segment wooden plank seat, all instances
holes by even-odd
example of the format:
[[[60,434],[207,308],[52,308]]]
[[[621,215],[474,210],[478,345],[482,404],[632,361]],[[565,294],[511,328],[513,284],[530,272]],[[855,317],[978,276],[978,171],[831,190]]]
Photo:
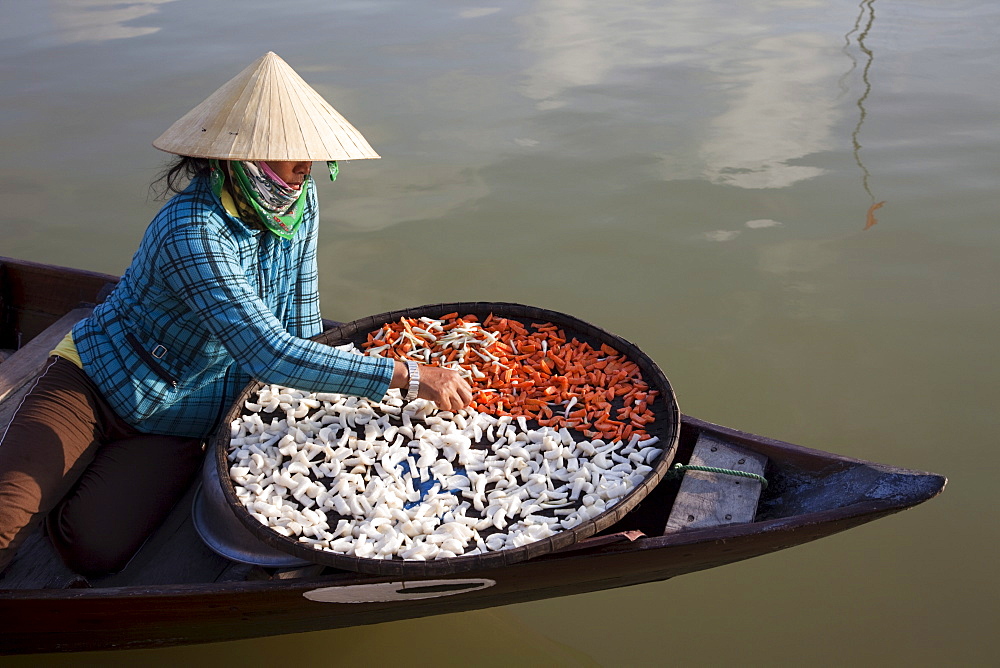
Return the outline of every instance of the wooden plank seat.
[[[80,307],[69,312],[4,360],[0,366],[0,426],[6,427],[22,397],[27,393],[31,383],[44,368],[51,351],[65,336],[76,323],[87,316],[92,312],[92,308]]]
[[[760,481],[721,473],[689,470],[685,474],[664,531],[665,534],[681,530],[712,527],[732,524],[753,522],[763,485]],[[702,432],[698,437],[689,465],[735,470],[763,476],[768,458]]]

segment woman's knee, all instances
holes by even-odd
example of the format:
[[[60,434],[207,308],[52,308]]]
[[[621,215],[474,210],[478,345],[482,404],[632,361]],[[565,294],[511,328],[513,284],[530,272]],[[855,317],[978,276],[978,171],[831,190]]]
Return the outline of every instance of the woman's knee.
[[[199,468],[202,452],[200,443],[189,439],[171,439],[153,436],[130,439],[105,444],[74,490],[49,515],[48,524],[51,540],[68,566],[78,573],[92,575],[115,572],[123,569],[134,554],[167,516],[189,486]]]
[[[146,537],[124,534],[121,527],[110,526],[84,512],[76,512],[73,507],[60,504],[46,519],[47,532],[53,545],[67,567],[79,574],[93,576],[119,572],[123,570]]]

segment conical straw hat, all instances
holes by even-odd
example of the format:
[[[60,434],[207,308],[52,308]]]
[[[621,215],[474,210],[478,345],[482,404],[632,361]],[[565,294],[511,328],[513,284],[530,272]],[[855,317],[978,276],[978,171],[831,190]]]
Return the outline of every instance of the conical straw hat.
[[[185,115],[152,143],[154,147],[167,152],[186,156],[230,160],[306,161],[380,158],[357,130],[312,88],[283,60],[273,52],[268,52]]]

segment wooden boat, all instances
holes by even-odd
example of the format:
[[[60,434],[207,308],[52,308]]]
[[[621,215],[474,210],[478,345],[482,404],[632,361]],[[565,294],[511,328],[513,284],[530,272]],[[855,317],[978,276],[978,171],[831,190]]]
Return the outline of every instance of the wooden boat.
[[[749,558],[812,541],[911,507],[941,493],[946,478],[839,456],[682,416],[676,462],[707,461],[720,452],[763,466],[768,485],[761,493],[759,482],[710,473],[688,474],[681,480],[665,479],[615,525],[569,548],[510,565],[447,576],[408,579],[362,574],[315,565],[277,569],[227,560],[208,548],[196,532],[191,511],[194,488],[122,572],[89,581],[66,570],[41,533],[32,536],[0,579],[0,654],[166,646],[328,629],[462,611],[652,582]],[[19,349],[0,365],[0,431],[6,426],[20,396],[56,341],[117,282],[114,276],[0,258],[0,349]]]

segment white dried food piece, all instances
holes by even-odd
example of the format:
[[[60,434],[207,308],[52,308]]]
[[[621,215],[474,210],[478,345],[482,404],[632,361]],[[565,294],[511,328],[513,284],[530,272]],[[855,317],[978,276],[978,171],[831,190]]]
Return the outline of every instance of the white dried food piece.
[[[620,501],[652,471],[651,465],[663,452],[654,437],[607,443],[600,439],[576,441],[568,429],[532,428],[524,417],[498,417],[468,409],[454,413],[441,411],[424,398],[405,403],[398,390],[391,390],[380,402],[334,393],[313,393],[266,384],[245,404],[246,412],[232,422],[228,457],[230,478],[244,507],[260,524],[318,550],[374,559],[434,560],[522,546],[589,521]],[[441,321],[420,319],[427,326],[413,328],[413,345],[421,350],[426,340],[478,355],[483,333],[474,322],[444,332]],[[361,354],[350,343],[337,349]]]

